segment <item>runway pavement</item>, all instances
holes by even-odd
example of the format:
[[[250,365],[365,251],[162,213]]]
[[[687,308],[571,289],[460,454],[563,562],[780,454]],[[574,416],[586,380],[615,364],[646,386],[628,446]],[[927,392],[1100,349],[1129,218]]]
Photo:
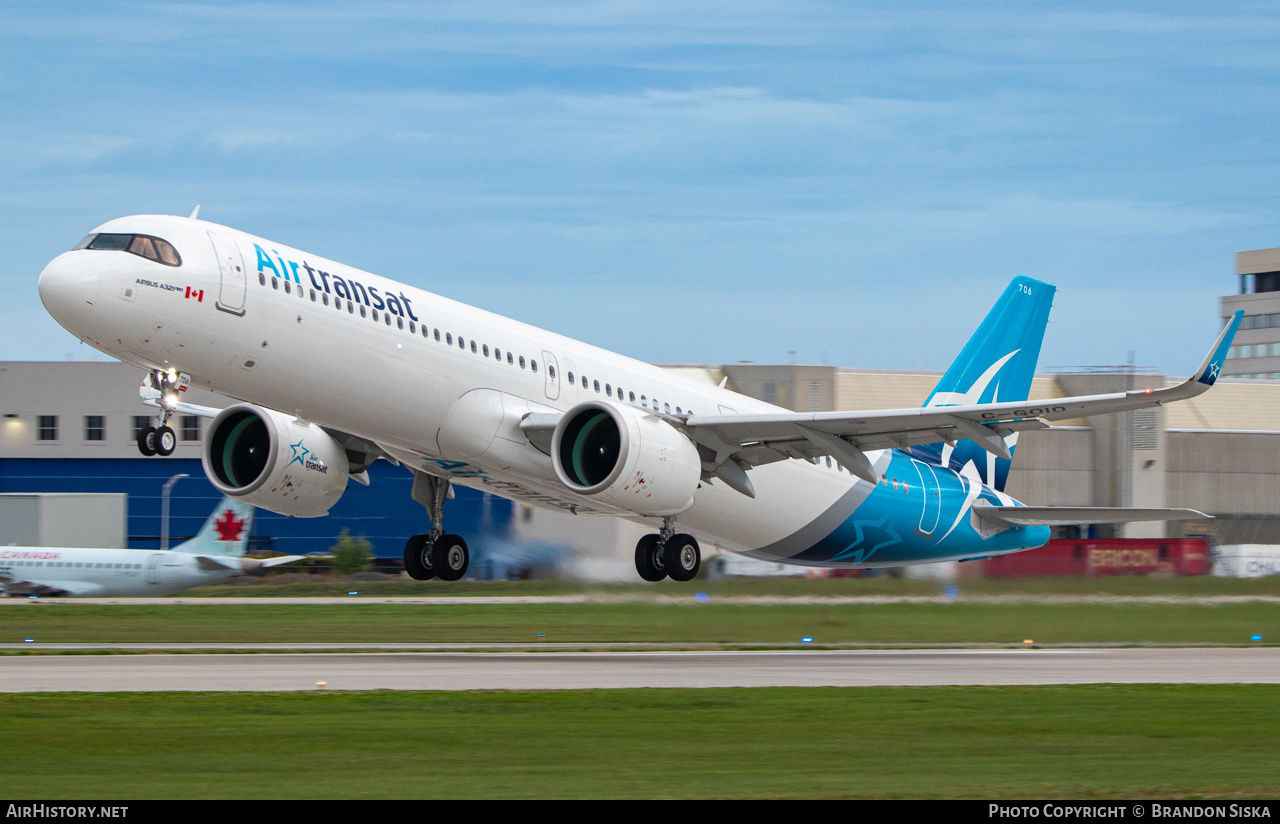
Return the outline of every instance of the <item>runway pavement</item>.
[[[13,656],[0,657],[0,692],[89,691],[237,691],[348,690],[599,689],[652,687],[656,688],[1083,684],[1088,683],[1280,683],[1280,648],[1184,648],[824,651],[548,652],[277,654],[79,655]]]

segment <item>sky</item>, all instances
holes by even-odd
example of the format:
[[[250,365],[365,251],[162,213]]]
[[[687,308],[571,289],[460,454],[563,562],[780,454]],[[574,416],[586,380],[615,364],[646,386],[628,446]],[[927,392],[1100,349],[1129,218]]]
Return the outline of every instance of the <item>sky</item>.
[[[1220,326],[1218,297],[1235,292],[1234,252],[1280,246],[1280,9],[1267,2],[687,2],[539,2],[23,3],[0,0],[0,360],[106,360],[56,325],[41,306],[35,284],[42,266],[103,221],[128,214],[189,214],[198,203],[202,217],[648,361],[664,363],[799,362],[891,369],[945,369],[1011,278],[1026,274],[1059,288],[1040,368],[1136,363],[1183,376],[1195,370]]]

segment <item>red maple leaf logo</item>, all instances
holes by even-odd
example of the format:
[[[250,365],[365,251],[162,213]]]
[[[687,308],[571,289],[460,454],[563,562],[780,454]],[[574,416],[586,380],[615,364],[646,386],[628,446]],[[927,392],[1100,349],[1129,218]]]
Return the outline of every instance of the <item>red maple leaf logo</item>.
[[[221,517],[213,523],[218,534],[218,541],[240,541],[245,522],[243,519],[238,518],[231,510],[226,510]]]

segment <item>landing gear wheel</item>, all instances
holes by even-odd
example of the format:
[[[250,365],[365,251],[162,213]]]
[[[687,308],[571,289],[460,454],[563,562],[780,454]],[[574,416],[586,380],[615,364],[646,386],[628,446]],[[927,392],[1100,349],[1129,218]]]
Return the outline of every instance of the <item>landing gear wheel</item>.
[[[638,573],[643,580],[651,582],[662,581],[667,575],[664,549],[657,534],[648,534],[641,538],[637,545],[635,555],[635,564]]]
[[[700,565],[700,551],[698,543],[693,536],[686,534],[676,534],[666,541],[664,551],[665,568],[672,580],[683,582],[691,580],[697,575]]]
[[[155,430],[154,440],[155,452],[157,455],[164,456],[172,455],[176,447],[176,435],[174,431],[171,427],[164,425]]]
[[[436,542],[432,552],[432,562],[435,573],[441,580],[454,581],[461,579],[466,573],[469,562],[469,552],[465,541],[460,536],[447,534],[441,536]]]
[[[148,426],[139,430],[137,437],[137,444],[139,452],[144,456],[148,457],[156,455],[156,428]]]
[[[418,534],[411,537],[406,543],[404,551],[404,567],[410,577],[416,580],[429,580],[436,576],[432,565],[432,551],[428,534]]]

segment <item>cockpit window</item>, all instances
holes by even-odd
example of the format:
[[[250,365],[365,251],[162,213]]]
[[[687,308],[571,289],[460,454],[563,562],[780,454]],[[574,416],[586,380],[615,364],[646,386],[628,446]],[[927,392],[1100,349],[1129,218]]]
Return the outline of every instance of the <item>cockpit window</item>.
[[[181,259],[176,250],[170,243],[163,239],[142,235],[101,233],[88,236],[77,245],[76,249],[108,250],[126,251],[165,265],[176,267],[181,265]]]

